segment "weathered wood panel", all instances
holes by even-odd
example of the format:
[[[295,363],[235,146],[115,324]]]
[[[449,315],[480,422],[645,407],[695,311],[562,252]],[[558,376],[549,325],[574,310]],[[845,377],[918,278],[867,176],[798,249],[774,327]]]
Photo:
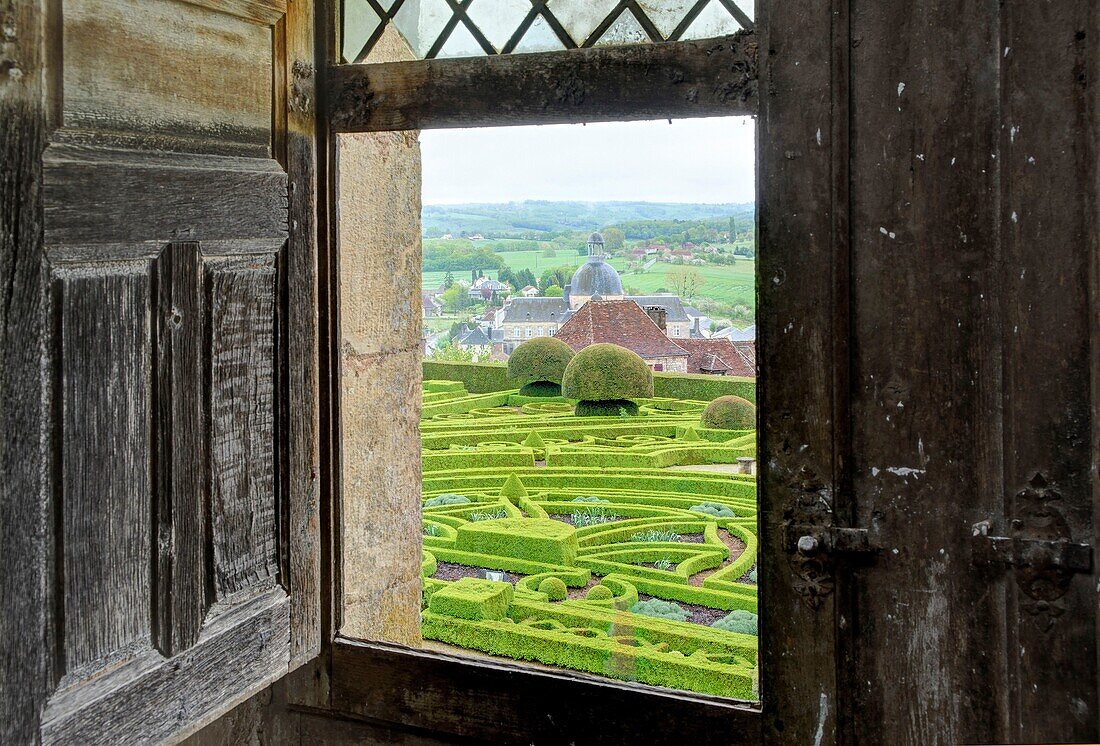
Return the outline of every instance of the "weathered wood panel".
[[[285,334],[281,336],[285,352],[281,362],[284,373],[282,391],[284,406],[279,439],[282,450],[282,499],[287,518],[286,535],[291,597],[291,646],[292,666],[317,658],[322,643],[322,596],[330,597],[322,588],[322,553],[320,479],[318,375],[319,358],[318,269],[318,194],[324,182],[319,175],[316,117],[319,105],[315,71],[326,59],[313,19],[318,7],[312,2],[293,2],[285,17],[285,96],[285,162],[289,180],[289,234],[283,262],[284,288],[282,303]]]
[[[1059,3],[1007,3],[1000,9],[1000,126],[998,147],[1001,197],[995,222],[1000,232],[1000,336],[1004,357],[1002,396],[1005,512],[992,515],[991,533],[1025,539],[1068,539],[1097,547],[1094,500],[1096,456],[1090,370],[1095,370],[1096,306],[1090,288],[1099,251],[1100,215],[1097,199],[1098,152],[1092,120],[1097,117],[1096,75],[1099,55],[1096,2],[1081,0]],[[999,737],[1016,742],[1093,741],[1100,735],[1100,702],[1097,697],[1097,576],[1001,567],[1008,602],[1005,658],[1010,674],[1008,730]]]
[[[141,660],[134,665],[110,673],[91,684],[66,691],[53,698],[43,717],[42,742],[64,744],[146,744],[172,740],[197,729],[286,673],[289,656],[289,604],[282,589],[273,589],[209,623],[195,648],[170,662]]]
[[[13,0],[0,7],[0,25],[4,34],[0,43],[0,341],[0,605],[0,701],[0,743],[29,743],[36,737],[42,704],[54,678],[50,661],[56,635],[48,623],[49,603],[44,575],[50,535],[47,502],[48,449],[43,437],[48,392],[44,386],[41,354],[47,333],[48,275],[42,249],[42,153],[47,141],[44,78],[44,24],[42,4],[37,0]]]
[[[100,143],[113,142],[162,149],[179,149],[261,156],[269,155],[272,129],[273,61],[272,33],[268,25],[178,0],[65,0],[63,12],[63,121],[66,130],[94,130]]]
[[[457,742],[473,741],[500,744],[599,744],[648,743],[669,739],[688,744],[747,744],[760,742],[760,715],[754,708],[724,700],[618,683],[596,677],[536,669],[520,664],[433,653],[394,646],[337,640],[332,649],[333,707],[338,711],[385,723],[400,723],[402,727]]]
[[[201,284],[201,261],[199,244],[190,242],[167,245],[155,265],[154,278],[156,286],[154,302],[155,358],[154,398],[156,431],[153,458],[155,472],[154,529],[157,542],[157,559],[155,579],[155,641],[161,652],[168,656],[192,646],[197,640],[206,607],[204,572],[205,528],[204,524],[205,480],[196,465],[205,461],[204,431],[202,425],[202,358],[203,314]]]
[[[999,457],[1000,320],[997,308],[999,131],[998,69],[1004,50],[998,26],[1002,2],[982,0],[969,3],[854,2],[851,17],[851,225],[853,289],[852,406],[853,495],[860,523],[883,548],[877,560],[859,574],[858,617],[853,621],[854,661],[850,737],[897,743],[1003,742],[1006,694],[1003,593],[971,565],[971,526],[1001,511],[1003,504]]]
[[[276,162],[266,159],[223,158],[145,153],[66,145],[49,148],[45,168],[46,188],[46,239],[48,244],[77,244],[85,242],[202,241],[285,236],[287,229],[287,178]]]
[[[847,278],[846,201],[847,113],[844,89],[847,38],[833,39],[844,27],[845,4],[802,1],[762,4],[757,19],[761,50],[761,114],[758,127],[757,276],[759,299],[757,401],[760,405],[761,665],[764,741],[772,743],[835,743],[845,693],[838,688],[838,621],[847,600],[835,558],[799,556],[788,533],[788,524],[824,526],[849,524],[845,496],[846,443],[843,438],[847,387]]]
[[[751,32],[712,40],[599,48],[532,54],[337,66],[330,68],[328,93],[330,125],[334,132],[345,132],[580,122],[620,119],[749,115],[757,113],[756,63],[758,46]]]
[[[210,509],[214,592],[219,600],[241,590],[275,582],[278,569],[277,543],[278,535],[275,483],[275,409],[274,390],[275,276],[274,255],[206,261],[205,273],[209,322],[206,357],[208,361],[208,398]]]
[[[61,566],[55,591],[62,599],[56,608],[63,618],[65,671],[78,677],[77,669],[149,644],[152,553],[151,540],[151,506],[152,482],[148,449],[151,390],[148,262],[111,264],[55,271],[54,346],[56,350],[53,412],[55,548]]]

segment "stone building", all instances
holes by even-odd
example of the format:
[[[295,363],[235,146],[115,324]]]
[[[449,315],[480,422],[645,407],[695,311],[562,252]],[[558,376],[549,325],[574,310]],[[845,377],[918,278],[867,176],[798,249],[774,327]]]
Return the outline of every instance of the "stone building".
[[[625,296],[619,272],[608,263],[603,252],[604,242],[600,233],[594,232],[588,238],[588,258],[575,272],[560,298],[526,297],[515,297],[508,301],[494,324],[494,340],[500,341],[508,353],[522,341],[539,336],[554,336],[564,323],[590,300],[631,300],[652,317],[667,337],[674,340],[691,338],[693,331],[693,319],[688,314],[679,296],[668,294],[637,296]],[[664,314],[650,313],[650,309],[661,309]]]

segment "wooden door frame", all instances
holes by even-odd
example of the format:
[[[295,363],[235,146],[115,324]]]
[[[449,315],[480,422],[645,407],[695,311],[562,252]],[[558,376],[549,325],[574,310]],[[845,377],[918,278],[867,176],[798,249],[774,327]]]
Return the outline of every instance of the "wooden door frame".
[[[791,524],[823,532],[846,517],[836,496],[843,493],[847,372],[846,109],[834,106],[836,87],[844,72],[840,26],[831,4],[782,16],[773,29],[766,1],[758,13],[757,31],[719,39],[507,56],[328,66],[319,132],[327,132],[327,252],[322,252],[322,358],[324,502],[329,511],[327,637],[332,643],[316,673],[325,691],[300,704],[332,708],[348,716],[403,724],[414,731],[507,742],[576,737],[591,743],[602,733],[616,742],[628,733],[646,739],[657,729],[697,742],[834,742],[837,728],[837,612],[846,596],[838,565],[827,557],[791,559]],[[339,355],[335,225],[334,140],[338,133],[466,126],[493,126],[758,114],[758,245],[767,246],[757,264],[761,436],[760,521],[762,573],[771,589],[761,594],[762,707],[568,672],[548,672],[505,661],[490,662],[338,637],[335,620],[339,618]],[[832,370],[810,387],[768,373],[783,370]],[[808,56],[757,54],[778,44],[790,47],[812,41]],[[335,50],[332,27],[325,40]]]

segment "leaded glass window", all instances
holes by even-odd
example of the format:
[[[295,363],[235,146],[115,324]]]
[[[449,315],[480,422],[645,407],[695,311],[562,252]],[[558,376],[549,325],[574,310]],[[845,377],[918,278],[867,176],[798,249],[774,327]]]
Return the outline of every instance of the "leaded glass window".
[[[343,0],[342,57],[345,62],[363,62],[389,25],[394,27],[417,57],[426,59],[565,50],[584,47],[713,38],[752,28],[754,0]]]

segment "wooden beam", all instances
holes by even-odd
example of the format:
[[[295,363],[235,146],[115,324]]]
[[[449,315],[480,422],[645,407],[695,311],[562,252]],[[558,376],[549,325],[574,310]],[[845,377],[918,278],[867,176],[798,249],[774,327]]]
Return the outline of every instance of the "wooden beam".
[[[451,739],[502,744],[556,743],[615,744],[652,741],[657,733],[683,744],[760,744],[760,709],[748,703],[610,680],[594,676],[494,659],[476,658],[384,644],[338,639],[332,649],[332,708],[346,716],[365,718],[377,723],[397,723],[413,732]]]
[[[709,40],[571,50],[558,52],[389,63],[341,65],[329,69],[329,113],[333,133],[457,127],[492,126],[739,115],[754,115],[757,110],[757,44],[753,33],[745,32]]]

